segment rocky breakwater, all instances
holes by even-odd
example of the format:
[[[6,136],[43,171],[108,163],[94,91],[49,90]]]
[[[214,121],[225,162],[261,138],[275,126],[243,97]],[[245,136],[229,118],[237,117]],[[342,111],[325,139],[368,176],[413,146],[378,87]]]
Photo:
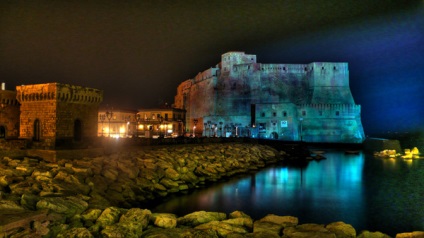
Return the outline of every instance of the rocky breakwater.
[[[229,144],[180,145],[161,147],[143,147],[92,158],[83,158],[70,160],[58,159],[56,163],[50,163],[37,158],[25,157],[3,157],[0,162],[0,210],[18,210],[33,211],[48,210],[63,215],[67,220],[88,209],[103,209],[113,206],[125,208],[130,208],[156,198],[198,187],[209,181],[217,181],[223,177],[245,172],[262,167],[269,163],[277,161],[280,157],[280,153],[268,146],[253,144],[227,143]]]

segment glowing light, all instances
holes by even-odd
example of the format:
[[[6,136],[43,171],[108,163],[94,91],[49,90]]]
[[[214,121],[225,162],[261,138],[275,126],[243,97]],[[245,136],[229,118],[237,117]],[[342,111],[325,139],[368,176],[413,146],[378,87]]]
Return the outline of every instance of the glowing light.
[[[121,133],[125,133],[126,129],[125,127],[120,127],[119,132]]]

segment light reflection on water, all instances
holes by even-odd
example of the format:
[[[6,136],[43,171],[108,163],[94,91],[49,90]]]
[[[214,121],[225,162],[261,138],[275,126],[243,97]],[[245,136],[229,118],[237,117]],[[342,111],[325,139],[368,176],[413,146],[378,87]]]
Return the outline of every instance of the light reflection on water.
[[[343,221],[353,225],[358,232],[365,229],[373,231],[378,230],[391,235],[401,232],[416,230],[424,230],[424,160],[404,161],[400,159],[378,159],[362,153],[355,155],[347,155],[342,151],[330,150],[325,153],[326,160],[309,162],[304,168],[275,165],[264,169],[256,173],[237,178],[180,196],[174,197],[152,209],[153,212],[169,212],[181,216],[191,212],[203,210],[230,213],[236,210],[243,211],[254,219],[260,219],[268,214],[285,215],[290,215],[298,217],[300,223],[315,223],[326,224],[336,221]]]

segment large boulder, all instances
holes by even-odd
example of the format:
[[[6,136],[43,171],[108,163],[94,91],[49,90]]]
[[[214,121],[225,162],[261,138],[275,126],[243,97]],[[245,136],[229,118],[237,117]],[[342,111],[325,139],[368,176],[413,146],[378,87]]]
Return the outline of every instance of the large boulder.
[[[90,238],[94,237],[87,228],[82,227],[80,228],[73,228],[60,232],[57,236],[57,238]]]
[[[262,221],[258,220],[260,221],[255,221],[253,224],[253,232],[256,233],[272,233],[274,237],[276,235],[280,236],[283,228],[283,226],[279,224],[271,222],[266,221]]]
[[[225,237],[229,234],[234,233],[244,234],[248,233],[248,230],[242,226],[235,225],[230,223],[227,223],[223,221],[210,221],[210,222],[199,225],[195,227],[195,229],[202,230],[215,230],[220,237]]]
[[[378,231],[374,232],[373,232],[366,230],[362,231],[357,237],[358,238],[390,238],[390,236],[381,232]]]
[[[192,226],[192,227],[212,221],[221,221],[223,220],[227,217],[225,213],[214,212],[198,211],[197,211],[178,218],[177,221],[178,225],[181,225]]]
[[[177,225],[177,218],[175,214],[165,213],[155,213],[153,214],[152,215],[152,220],[155,226],[163,228],[167,228],[167,229],[171,228],[175,228]]]
[[[219,238],[218,234],[213,230],[200,230],[189,228],[177,228],[167,229],[155,227],[156,228],[150,228],[144,232],[143,231],[142,237],[145,238],[178,238],[182,237],[203,238]]]
[[[37,210],[49,209],[50,210],[56,213],[61,214],[68,218],[70,218],[85,211],[88,207],[88,203],[79,197],[75,196],[70,196],[72,197],[46,197],[41,199],[37,202],[36,206]]]
[[[298,225],[298,219],[297,217],[289,216],[280,216],[272,214],[268,214],[268,215],[259,220],[262,222],[269,222],[281,225],[283,227],[289,227]]]
[[[424,231],[414,231],[412,232],[398,233],[396,236],[396,238],[423,238],[424,236]]]
[[[336,238],[336,235],[325,228],[324,225],[314,224],[303,224],[295,227],[288,227],[284,228],[283,232],[284,236],[290,237],[293,238],[302,238],[306,237],[317,238]]]
[[[356,236],[356,231],[352,225],[339,221],[340,222],[334,222],[327,225],[326,228],[327,229],[332,232],[335,233],[337,238],[355,238]]]
[[[118,222],[122,212],[122,210],[116,207],[108,207],[102,212],[96,221],[94,225],[89,228],[90,232],[97,234],[101,228],[102,229],[103,229]]]

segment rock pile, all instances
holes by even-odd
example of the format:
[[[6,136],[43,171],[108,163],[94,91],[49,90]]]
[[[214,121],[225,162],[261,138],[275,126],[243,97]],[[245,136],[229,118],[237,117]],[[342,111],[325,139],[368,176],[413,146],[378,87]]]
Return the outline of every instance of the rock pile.
[[[267,163],[276,161],[279,157],[279,152],[267,146],[246,144],[212,144],[208,145],[193,145],[157,147],[126,151],[104,156],[71,160],[59,160],[55,163],[50,163],[33,158],[16,158],[4,157],[0,164],[0,190],[3,195],[7,194],[27,209],[32,210],[36,209],[36,205],[43,197],[61,197],[79,194],[90,197],[90,207],[103,208],[114,206],[129,208],[135,204],[173,193],[198,187],[208,181],[217,181],[223,177],[245,172],[263,166]]]
[[[36,158],[26,157],[3,157],[0,162],[0,237],[187,237],[356,237],[356,232],[350,225],[339,222],[326,225],[310,224],[299,225],[296,217],[269,215],[257,221],[253,221],[249,216],[238,210],[228,215],[224,213],[200,211],[181,217],[171,214],[153,213],[149,210],[138,208],[134,205],[173,193],[197,188],[209,181],[216,181],[224,177],[253,170],[280,159],[284,154],[264,145],[231,143],[232,144],[212,144],[157,147],[130,150],[103,156],[70,160],[58,159],[56,163],[50,163]],[[379,233],[361,233],[360,237],[389,237]]]

